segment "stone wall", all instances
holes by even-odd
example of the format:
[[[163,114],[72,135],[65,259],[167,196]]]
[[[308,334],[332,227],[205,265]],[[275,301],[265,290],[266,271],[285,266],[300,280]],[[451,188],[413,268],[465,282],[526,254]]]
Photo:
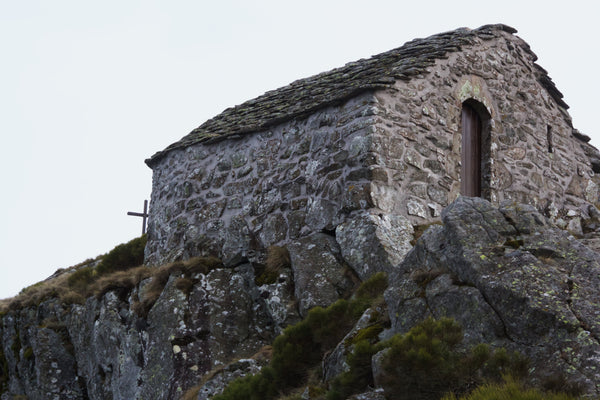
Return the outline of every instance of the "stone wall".
[[[442,209],[459,196],[461,161],[461,106],[467,100],[476,101],[490,118],[486,123],[487,183],[482,195],[495,204],[511,201],[530,204],[544,211],[563,227],[581,233],[580,216],[587,216],[589,204],[598,202],[598,187],[592,180],[593,173],[590,163],[573,131],[568,114],[538,81],[535,56],[521,39],[505,32],[496,38],[476,39],[475,43],[438,61],[423,74],[398,81],[388,89],[363,94],[339,106],[325,108],[304,119],[285,122],[268,130],[209,144],[199,144],[171,151],[155,165],[146,260],[149,265],[210,253],[219,255],[226,261],[241,255],[253,260],[260,259],[269,245],[289,242],[314,232],[343,233],[346,225],[370,224],[365,230],[378,237],[404,236],[408,230],[404,216],[413,224],[424,224],[439,219]],[[375,257],[370,262],[358,257],[354,268],[362,278],[382,264],[382,257]],[[387,251],[388,244],[381,244],[387,269],[399,255],[405,254],[407,243],[401,243],[398,251]],[[343,235],[342,252],[348,254],[364,244]]]
[[[150,209],[149,239],[146,251],[146,263],[156,264],[208,253],[218,254],[226,260],[240,254],[251,258],[270,245],[299,238],[310,232],[331,231],[353,211],[370,207],[369,172],[364,166],[370,145],[370,135],[374,118],[372,111],[373,95],[365,94],[337,107],[331,107],[318,112],[304,120],[284,123],[268,131],[244,136],[237,140],[228,140],[206,145],[201,144],[170,152],[154,168],[152,197]]]
[[[478,38],[479,44],[451,54],[447,60],[438,60],[425,76],[414,78],[408,82],[398,81],[393,89],[377,93],[373,111],[377,116],[373,145],[377,167],[372,190],[375,206],[385,212],[406,215],[416,224],[439,216],[442,209],[460,195],[461,141],[461,108],[464,101],[472,99],[484,106],[491,118],[487,127],[490,137],[489,148],[491,177],[484,196],[496,204],[509,200],[529,204],[546,211],[560,223],[575,218],[571,227],[577,229],[577,215],[586,214],[588,203],[597,203],[598,189],[591,179],[593,172],[588,158],[581,149],[581,142],[572,135],[573,130],[567,113],[554,101],[532,73],[534,57],[521,39],[506,33],[504,38],[483,41]]]

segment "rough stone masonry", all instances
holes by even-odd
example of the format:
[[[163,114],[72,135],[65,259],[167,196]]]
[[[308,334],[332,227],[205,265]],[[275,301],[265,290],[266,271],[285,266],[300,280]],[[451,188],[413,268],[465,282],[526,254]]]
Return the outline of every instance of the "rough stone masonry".
[[[412,226],[439,220],[442,209],[460,195],[461,165],[461,110],[465,102],[475,105],[483,120],[482,195],[496,205],[509,200],[532,205],[564,227],[580,233],[582,218],[587,218],[598,198],[598,187],[593,178],[600,156],[573,127],[562,96],[543,68],[535,64],[536,56],[512,28],[502,25],[489,25],[473,30],[464,28],[409,42],[397,49],[296,82],[224,111],[146,162],[154,171],[146,262],[152,265],[199,255],[217,254],[227,261],[239,258],[260,259],[269,245],[288,243],[318,231],[343,237],[344,227],[361,225],[370,234],[383,239],[376,252],[384,252],[393,243],[408,250]],[[373,272],[366,254],[355,266],[367,276]],[[347,239],[341,249],[347,255],[362,244]]]

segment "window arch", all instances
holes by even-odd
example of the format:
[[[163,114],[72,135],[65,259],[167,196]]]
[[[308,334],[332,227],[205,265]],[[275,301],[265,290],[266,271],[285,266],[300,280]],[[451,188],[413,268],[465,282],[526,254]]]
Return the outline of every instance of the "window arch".
[[[484,105],[470,98],[462,104],[461,123],[462,138],[461,163],[461,195],[465,196],[490,198],[490,187],[491,167],[490,150],[491,152],[490,139],[490,122],[491,118]]]

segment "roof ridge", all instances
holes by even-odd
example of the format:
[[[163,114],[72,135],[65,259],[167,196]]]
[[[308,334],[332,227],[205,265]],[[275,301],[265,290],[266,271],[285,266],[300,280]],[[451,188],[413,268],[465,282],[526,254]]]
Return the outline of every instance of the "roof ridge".
[[[308,77],[296,80],[285,86],[267,92],[255,98],[227,109],[205,122],[178,141],[145,161],[151,167],[167,153],[175,149],[187,147],[197,143],[209,143],[263,130],[283,122],[308,115],[316,110],[341,103],[361,93],[389,87],[399,80],[409,80],[414,76],[422,73],[439,59],[446,58],[448,53],[459,51],[463,46],[473,44],[476,37],[487,41],[499,36],[497,32],[517,33],[516,29],[503,24],[488,24],[475,29],[462,28],[408,41],[399,47],[367,58],[347,63],[343,66]],[[561,93],[540,66],[536,74],[539,81],[561,106],[565,107]],[[532,55],[535,61],[536,57],[523,40],[525,50]]]

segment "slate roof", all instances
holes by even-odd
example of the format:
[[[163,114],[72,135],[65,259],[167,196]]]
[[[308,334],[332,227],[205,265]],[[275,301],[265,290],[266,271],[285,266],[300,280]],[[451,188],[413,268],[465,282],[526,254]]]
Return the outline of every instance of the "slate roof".
[[[307,78],[298,80],[286,86],[266,93],[258,97],[226,110],[213,118],[208,120],[180,140],[145,161],[151,167],[171,150],[187,147],[202,142],[208,143],[249,133],[261,131],[283,122],[309,115],[319,109],[338,104],[361,93],[389,87],[399,80],[409,80],[414,76],[422,73],[439,59],[447,58],[448,53],[460,51],[463,46],[474,44],[475,38],[487,40],[498,37],[502,31],[513,34],[517,32],[514,28],[501,24],[483,26],[477,29],[460,28],[456,30],[438,34],[422,39],[415,39],[396,49],[368,58],[349,63],[342,67]],[[567,105],[562,99],[563,95],[558,90],[543,68],[535,64],[537,79],[559,105],[566,109]],[[524,49],[530,53],[534,61],[538,58],[523,41]]]

